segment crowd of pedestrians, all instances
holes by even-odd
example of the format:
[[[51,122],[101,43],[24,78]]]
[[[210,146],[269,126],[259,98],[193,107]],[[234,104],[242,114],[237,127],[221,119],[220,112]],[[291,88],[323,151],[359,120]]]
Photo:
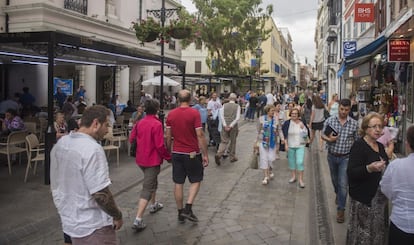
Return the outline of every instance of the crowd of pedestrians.
[[[387,244],[414,244],[414,210],[413,179],[409,175],[412,171],[414,140],[414,126],[407,130],[407,151],[410,155],[406,158],[390,161],[393,149],[392,140],[384,129],[384,118],[381,114],[371,113],[361,117],[352,110],[356,102],[351,99],[340,99],[335,94],[327,105],[319,94],[307,92],[281,94],[248,91],[242,95],[230,93],[224,98],[213,92],[209,98],[201,96],[194,99],[189,90],[181,90],[177,95],[177,107],[169,112],[164,126],[157,118],[160,106],[156,99],[146,98],[143,103],[134,109],[132,129],[129,136],[129,142],[136,142],[136,153],[135,162],[144,175],[142,190],[138,199],[137,212],[131,228],[137,231],[145,230],[144,213],[147,205],[151,214],[163,209],[163,204],[156,199],[160,166],[166,160],[172,164],[172,177],[178,220],[181,224],[186,221],[197,223],[199,219],[193,210],[201,184],[204,179],[204,169],[209,165],[208,146],[212,147],[217,168],[224,164],[224,160],[228,155],[231,162],[238,162],[236,147],[240,120],[257,123],[257,136],[252,140],[254,149],[259,153],[259,167],[263,172],[263,179],[257,182],[266,185],[274,178],[273,168],[280,158],[280,152],[285,150],[291,175],[286,183],[297,183],[302,190],[306,186],[304,177],[306,148],[314,141],[318,151],[326,150],[332,185],[336,196],[336,222],[345,223],[348,192],[350,197],[346,244]],[[55,204],[61,217],[65,238],[71,237],[74,244],[91,244],[102,239],[109,239],[107,244],[116,244],[114,231],[122,226],[122,214],[117,207],[109,190],[108,164],[102,149],[96,142],[102,140],[110,123],[110,109],[98,105],[86,108],[81,118],[78,131],[67,135],[63,133],[51,152],[51,168],[52,192]],[[55,131],[68,129],[63,112],[56,115]],[[87,210],[67,206],[79,201],[83,203]],[[393,204],[390,226],[387,213],[389,200]],[[185,198],[184,187],[187,178],[189,182],[188,192]],[[81,169],[85,174],[79,174],[75,169]],[[76,147],[68,148],[68,144],[76,144]],[[85,216],[92,217],[87,221],[83,220]],[[98,172],[97,176],[90,175]],[[209,139],[205,134],[207,130]]]

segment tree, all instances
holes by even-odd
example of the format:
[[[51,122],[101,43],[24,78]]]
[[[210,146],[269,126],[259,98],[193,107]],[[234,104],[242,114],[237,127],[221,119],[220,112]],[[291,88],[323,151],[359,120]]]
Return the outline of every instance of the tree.
[[[271,29],[265,29],[265,22],[270,18],[273,11],[273,5],[268,5],[265,10],[260,7],[261,0],[192,0],[198,11],[195,16],[199,22],[202,23],[201,34],[201,40],[208,50],[209,54],[206,62],[210,69],[216,74],[227,74],[236,75],[249,74],[250,70],[250,64],[240,64],[245,61],[246,57],[246,53],[251,52],[254,56],[257,45],[258,37],[265,41],[269,36]]]

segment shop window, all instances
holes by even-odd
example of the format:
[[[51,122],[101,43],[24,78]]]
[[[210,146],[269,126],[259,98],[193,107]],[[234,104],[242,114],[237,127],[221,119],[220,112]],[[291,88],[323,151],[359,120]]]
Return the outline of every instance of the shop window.
[[[195,61],[195,73],[201,73],[201,61]]]

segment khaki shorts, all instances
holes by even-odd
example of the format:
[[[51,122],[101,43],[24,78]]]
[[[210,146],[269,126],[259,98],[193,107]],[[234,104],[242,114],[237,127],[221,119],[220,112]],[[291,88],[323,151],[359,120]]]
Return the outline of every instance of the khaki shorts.
[[[96,230],[91,234],[85,237],[79,238],[71,238],[72,240],[72,244],[75,245],[118,245],[117,241],[115,231],[112,226],[106,226]]]

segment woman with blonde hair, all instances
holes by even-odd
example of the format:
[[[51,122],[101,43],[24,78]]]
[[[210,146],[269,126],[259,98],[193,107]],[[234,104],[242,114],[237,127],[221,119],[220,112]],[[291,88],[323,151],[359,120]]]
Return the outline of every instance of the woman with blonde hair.
[[[383,117],[377,113],[371,113],[363,118],[361,125],[360,132],[361,138],[354,142],[351,148],[347,170],[349,191],[349,196],[351,197],[350,208],[350,219],[347,232],[347,240],[346,244],[350,245],[367,244],[384,244],[387,236],[388,219],[387,214],[388,208],[387,203],[387,199],[381,191],[379,184],[382,176],[382,172],[388,163],[388,157],[382,144],[377,141],[382,134],[383,124]]]
[[[337,116],[339,111],[339,98],[337,93],[333,93],[331,101],[328,104],[328,110],[330,114],[330,116]]]
[[[304,164],[305,144],[308,143],[309,131],[307,126],[300,118],[300,112],[298,108],[293,108],[290,113],[290,119],[284,122],[282,128],[285,144],[285,148],[287,152],[288,158],[289,168],[291,171],[291,178],[288,183],[292,183],[296,182],[296,176],[299,175],[299,187],[304,188],[305,186],[303,178],[304,174]]]

